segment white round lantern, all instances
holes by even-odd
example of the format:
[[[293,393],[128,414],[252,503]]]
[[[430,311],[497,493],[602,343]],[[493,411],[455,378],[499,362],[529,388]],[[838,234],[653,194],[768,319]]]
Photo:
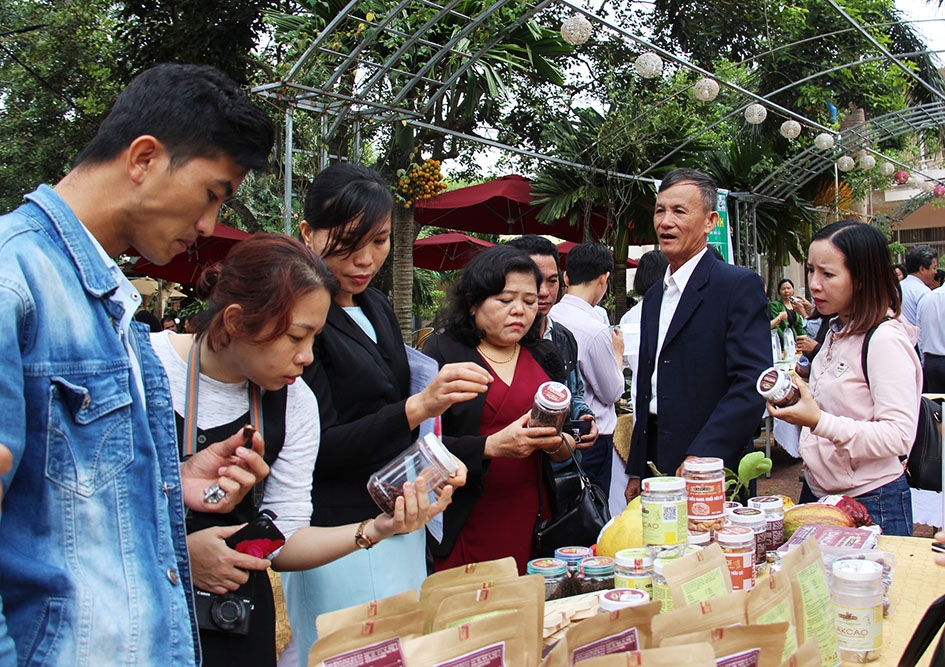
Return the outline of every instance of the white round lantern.
[[[836,164],[838,169],[843,172],[848,172],[852,170],[855,166],[855,162],[852,157],[848,156],[843,156],[838,159]]]
[[[833,148],[835,143],[834,138],[830,133],[820,133],[815,138],[814,142],[816,147],[821,150],[827,150]]]
[[[579,45],[585,43],[590,37],[592,28],[591,24],[582,14],[576,14],[563,21],[560,31],[562,38],[568,43],[572,45]]]
[[[891,176],[896,170],[895,166],[890,162],[886,161],[881,164],[879,168],[880,173],[884,176]]]
[[[861,170],[867,171],[871,170],[875,167],[876,163],[875,159],[872,155],[868,154],[864,154],[859,157],[858,161],[858,165]]]
[[[790,119],[783,122],[780,128],[781,135],[788,139],[792,140],[798,137],[801,132],[802,127],[797,121]]]
[[[745,110],[744,115],[747,122],[754,125],[761,124],[765,119],[767,115],[767,110],[762,104],[755,103],[748,106]]]
[[[701,78],[693,85],[693,91],[696,98],[702,101],[712,101],[717,97],[720,88],[718,82],[710,78]]]
[[[656,77],[660,75],[663,67],[663,63],[660,57],[655,52],[645,52],[635,59],[634,67],[637,73],[642,77],[647,79]]]

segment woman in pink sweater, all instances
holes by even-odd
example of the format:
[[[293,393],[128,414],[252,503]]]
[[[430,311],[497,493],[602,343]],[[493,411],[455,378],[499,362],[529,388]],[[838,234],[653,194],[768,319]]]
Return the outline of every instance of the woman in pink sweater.
[[[801,400],[793,406],[780,409],[768,404],[771,415],[802,427],[799,449],[806,465],[806,480],[799,502],[811,502],[828,493],[852,496],[862,503],[885,534],[912,536],[913,528],[910,492],[900,457],[908,455],[915,437],[922,382],[921,365],[914,349],[919,331],[900,317],[901,296],[890,263],[887,241],[878,229],[857,221],[847,220],[828,225],[812,238],[807,265],[811,294],[819,312],[837,312],[822,348],[812,363],[808,387],[801,382]],[[865,335],[875,328],[867,348],[867,373],[862,364]]]

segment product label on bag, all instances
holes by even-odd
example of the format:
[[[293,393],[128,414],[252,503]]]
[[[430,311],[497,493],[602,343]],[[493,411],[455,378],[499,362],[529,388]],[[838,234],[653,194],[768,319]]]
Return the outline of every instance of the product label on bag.
[[[505,652],[505,642],[499,642],[494,644],[475,650],[461,656],[442,662],[436,663],[433,667],[506,667]]]
[[[639,646],[637,629],[633,627],[622,632],[611,635],[577,648],[573,652],[571,667],[580,662],[591,658],[638,650]]]
[[[401,644],[399,637],[388,640],[341,654],[323,660],[324,667],[405,667],[405,661]]]

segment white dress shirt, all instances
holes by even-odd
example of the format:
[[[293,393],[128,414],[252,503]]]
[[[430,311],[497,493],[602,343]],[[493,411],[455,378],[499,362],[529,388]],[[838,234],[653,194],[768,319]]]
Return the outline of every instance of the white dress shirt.
[[[929,353],[945,357],[945,286],[928,292],[919,302],[917,310],[917,324],[920,330],[919,337],[919,348],[922,354]]]
[[[920,302],[926,294],[930,292],[929,288],[921,279],[911,273],[903,280],[899,282],[902,293],[902,313],[911,324],[919,326],[917,309]]]

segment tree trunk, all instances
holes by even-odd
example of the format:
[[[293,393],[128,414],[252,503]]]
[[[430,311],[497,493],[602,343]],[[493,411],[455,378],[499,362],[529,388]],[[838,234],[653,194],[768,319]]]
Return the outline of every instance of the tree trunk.
[[[412,315],[413,277],[413,262],[412,253],[417,231],[411,210],[396,205],[394,213],[392,240],[392,251],[393,287],[392,292],[393,308],[399,323],[404,342],[411,345],[413,328]]]
[[[622,263],[618,261],[615,265],[615,269],[612,284],[615,298],[614,303],[613,324],[619,323],[620,319],[627,310],[627,275],[626,260]]]

